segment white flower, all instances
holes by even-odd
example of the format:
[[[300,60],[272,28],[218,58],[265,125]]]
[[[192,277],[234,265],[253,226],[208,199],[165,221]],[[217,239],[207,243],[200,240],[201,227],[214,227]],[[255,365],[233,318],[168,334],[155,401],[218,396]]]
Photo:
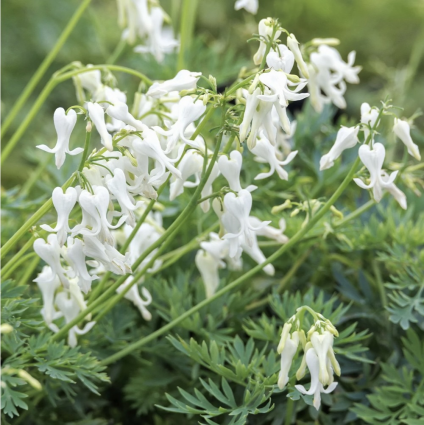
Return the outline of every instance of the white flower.
[[[238,192],[242,189],[240,183],[240,174],[242,166],[242,156],[240,152],[234,149],[230,154],[230,159],[225,155],[221,156],[218,161],[218,166],[220,171],[228,182],[231,190]]]
[[[268,67],[273,69],[277,71],[281,70],[286,73],[290,74],[294,64],[295,59],[294,54],[284,45],[279,43],[278,47],[278,51],[271,51],[267,56],[266,60]]]
[[[205,184],[201,193],[201,197],[204,198],[211,195],[213,192],[213,186],[212,188],[213,183],[220,173],[218,163],[214,162],[212,170]],[[205,213],[209,211],[210,207],[210,200],[208,199],[204,201],[200,204],[201,209],[205,212]],[[210,160],[207,165],[207,170],[210,165]]]
[[[407,121],[396,118],[395,117],[394,122],[393,130],[397,137],[404,143],[408,150],[408,153],[418,160],[421,160],[421,156],[418,147],[412,140],[410,133],[410,127]]]
[[[156,168],[151,171],[149,181],[150,184],[162,180],[167,170],[168,170],[177,178],[181,178],[181,172],[172,165],[176,160],[169,159],[165,154],[160,145],[160,143],[156,134],[153,130],[148,129],[143,132],[143,139],[134,140],[132,146],[139,164],[141,164],[147,158],[153,158],[156,162]]]
[[[83,242],[79,239],[69,237],[67,243],[67,248],[66,255],[68,260],[78,279],[78,285],[82,291],[86,294],[91,290],[91,285],[93,280],[98,279],[98,276],[94,275],[90,275],[87,269],[87,265],[85,261],[84,246]]]
[[[188,150],[178,165],[178,169],[181,173],[181,178],[174,178],[170,185],[170,194],[169,198],[171,201],[184,192],[184,187],[194,187],[198,185],[200,181],[200,175],[202,171],[203,165],[203,158],[197,151],[193,150]],[[195,182],[187,181],[192,175],[195,175]],[[177,156],[180,157],[180,154]]]
[[[319,360],[316,352],[314,348],[310,348],[305,354],[306,358],[306,362],[310,372],[311,376],[311,382],[310,389],[307,391],[303,385],[295,385],[296,389],[303,394],[308,395],[314,395],[313,405],[318,411],[321,404],[321,393],[327,394],[332,392],[337,386],[337,382],[331,383],[325,390],[319,379],[320,368],[319,364]]]
[[[172,28],[167,28],[163,29],[164,11],[159,7],[152,7],[150,16],[152,25],[151,29],[148,33],[148,45],[146,46],[140,45],[135,47],[133,51],[140,53],[151,53],[159,63],[163,61],[165,54],[170,53],[177,47],[179,46],[179,41],[173,38]]]
[[[385,156],[385,147],[380,143],[375,143],[373,150],[367,145],[362,145],[359,149],[358,153],[361,160],[370,173],[370,182],[367,186],[360,178],[354,178],[355,183],[363,189],[373,189],[373,193],[375,201],[378,202],[382,199],[382,188],[390,187],[397,175],[398,171],[392,172],[387,179],[383,179],[381,175],[382,168]]]
[[[40,272],[35,280],[34,278],[34,282],[36,282],[41,292],[43,301],[43,308],[41,309],[41,313],[46,324],[50,326],[55,319],[61,317],[61,313],[56,311],[54,304],[54,298],[56,290],[60,287],[60,282],[56,274],[52,270],[50,266],[44,266],[41,273]]]
[[[107,243],[103,243],[96,237],[88,236],[84,236],[84,246],[83,251],[85,255],[103,264],[104,268],[116,274],[123,275],[131,272],[131,266],[128,252],[125,256],[119,253],[114,247]]]
[[[76,203],[77,199],[77,192],[74,187],[69,187],[64,194],[61,187],[57,187],[53,190],[52,197],[52,201],[55,208],[58,216],[57,221],[55,228],[45,224],[39,226],[44,230],[57,233],[57,240],[60,246],[63,246],[66,240],[67,236],[67,232],[70,232],[71,230],[68,223],[69,216]]]
[[[258,28],[259,35],[264,38],[268,40],[272,35],[274,22],[270,17],[266,19],[262,19],[259,23]],[[260,45],[258,50],[253,58],[255,65],[260,65],[262,61],[266,51],[266,44],[264,41],[260,41]],[[279,30],[275,33],[273,41],[278,39],[282,31]]]
[[[286,243],[289,239],[284,233],[286,227],[286,223],[284,219],[280,219],[279,224],[279,229],[268,225],[264,226],[261,226],[261,220],[254,216],[249,216],[249,221],[252,226],[258,229],[254,232],[259,236],[263,236],[274,240],[281,243]]]
[[[249,221],[249,217],[252,205],[252,197],[250,192],[244,188],[238,192],[238,197],[233,193],[227,193],[224,198],[224,203],[226,210],[222,217],[222,222],[227,233],[224,235],[223,239],[227,239],[229,242],[229,256],[233,258],[241,255],[241,250],[239,237],[244,236],[244,242],[250,246],[252,246],[254,241],[254,232],[263,226],[265,226],[271,222],[264,222],[258,227],[252,226]]]
[[[57,238],[57,234],[50,234],[47,238],[47,243],[43,238],[39,238],[34,241],[33,248],[37,255],[49,265],[52,269],[52,273],[49,282],[53,282],[56,276],[58,276],[59,280],[65,287],[69,287],[69,281],[65,274],[65,271],[62,266],[60,260],[60,247]]]
[[[243,8],[248,12],[252,14],[256,14],[258,10],[258,0],[237,0],[235,4],[235,10],[239,10]]]
[[[262,94],[261,93],[260,89],[256,88],[251,94],[246,91],[246,104],[242,122],[240,126],[239,135],[240,141],[243,142],[246,138],[249,131],[251,122],[253,118],[259,103],[258,95]]]
[[[54,113],[54,124],[57,135],[57,141],[56,146],[52,149],[45,145],[38,145],[37,148],[47,152],[55,154],[55,163],[57,168],[60,169],[64,162],[67,154],[72,155],[76,155],[83,152],[84,148],[77,148],[71,151],[69,149],[70,136],[75,126],[77,119],[77,113],[72,109],[66,114],[64,108],[57,108]]]
[[[195,262],[198,269],[202,277],[203,282],[205,287],[206,297],[209,298],[215,293],[220,283],[218,270],[222,265],[222,261],[218,260],[211,254],[207,251],[201,249],[198,250],[195,258]]]
[[[87,102],[86,105],[90,118],[95,126],[101,138],[101,142],[109,151],[113,151],[112,136],[108,133],[105,121],[104,113],[104,109],[97,103]]]
[[[289,373],[293,358],[297,351],[299,343],[299,335],[297,331],[296,331],[288,335],[285,341],[284,347],[281,353],[281,364],[278,381],[278,386],[280,390],[284,389],[288,382],[289,378]]]
[[[117,168],[114,171],[114,176],[107,175],[105,179],[108,188],[111,194],[115,197],[119,204],[121,209],[121,214],[127,217],[126,220],[129,225],[134,226],[135,224],[135,217],[133,211],[134,211],[144,204],[142,201],[134,203],[132,196],[128,192],[128,188],[124,172],[121,169]]]
[[[106,113],[111,117],[133,127],[138,131],[143,131],[148,127],[140,121],[136,119],[130,114],[128,110],[128,106],[123,102],[115,101],[113,105],[107,106]]]
[[[155,98],[159,98],[164,96],[173,91],[192,90],[196,89],[197,82],[202,74],[201,72],[193,72],[186,70],[180,70],[177,74],[173,79],[165,81],[161,83],[155,82],[149,89],[145,95]]]
[[[149,291],[144,287],[142,287],[142,293],[146,300],[143,300],[140,295],[137,284],[133,284],[124,297],[133,303],[139,310],[142,316],[146,321],[150,321],[152,317],[151,313],[147,310],[146,306],[150,305],[152,301],[152,297]],[[122,285],[118,287],[117,292],[120,293],[130,285],[134,278],[131,275]]]
[[[85,190],[82,190],[78,200],[81,207],[83,216],[81,224],[74,227],[72,234],[74,236],[78,234],[90,236],[98,236],[103,241],[113,244],[114,242],[110,229],[115,229],[121,226],[126,219],[126,216],[122,216],[116,225],[110,224],[107,217],[110,198],[109,191],[104,187],[100,186],[93,186],[94,195]]]
[[[408,209],[407,208],[407,199],[405,193],[403,192],[392,182],[386,187],[385,188],[386,191],[390,193],[404,210]],[[381,175],[382,180],[386,182],[389,181],[389,176],[386,172],[382,170],[380,175]]]
[[[261,95],[259,95],[256,109],[254,112],[249,136],[247,140],[247,145],[250,150],[256,145],[257,135],[262,127],[270,140],[274,140],[276,135],[277,130],[273,124],[272,119],[272,112],[273,103],[261,100],[259,100]],[[282,115],[286,125],[289,125],[289,122],[285,112]],[[277,101],[278,108],[282,110]]]
[[[367,103],[362,103],[360,108],[361,112],[361,123],[365,124],[372,128],[374,128],[378,117],[379,115],[379,110],[376,108],[371,108],[369,104]],[[366,141],[367,143],[370,132],[369,128],[364,127],[363,129],[365,138],[365,143]]]
[[[327,360],[329,360],[333,366],[333,368],[337,375],[340,375],[340,367],[334,355],[333,348],[333,344],[334,338],[333,334],[328,331],[324,331],[321,335],[317,332],[313,332],[311,336],[311,342],[319,361],[319,380],[323,385],[327,385],[331,383],[332,379],[332,373],[330,377],[327,367]]]
[[[287,39],[287,45],[288,47],[292,52],[299,68],[305,78],[309,78],[308,68],[307,68],[306,64],[303,59],[299,46],[299,43],[294,35],[295,34],[290,34]]]
[[[71,295],[69,298],[67,292],[61,292],[56,295],[55,300],[56,304],[59,309],[63,314],[66,323],[70,322],[77,317],[80,311],[80,307],[76,299]],[[77,335],[82,335],[87,333],[94,326],[96,322],[93,321],[86,324],[82,330],[78,326],[74,326],[69,330],[68,337],[68,345],[71,347],[75,347],[77,344]]]
[[[250,227],[255,228],[255,224],[257,225],[259,230],[255,230],[251,235],[251,239],[250,244],[246,242],[245,237],[241,236],[239,242],[240,246],[244,252],[248,254],[257,264],[261,264],[265,262],[266,258],[259,246],[257,241],[256,232],[260,232],[262,224],[261,220],[255,221],[250,220],[251,216],[248,219]],[[268,264],[262,269],[265,273],[271,276],[275,275],[275,270],[273,264]]]
[[[272,102],[278,102],[283,108],[287,107],[290,101],[294,101],[301,100],[309,96],[309,93],[297,93],[307,85],[307,80],[301,79],[299,83],[290,82],[284,72],[278,71],[272,69],[268,72],[260,75],[259,80],[271,90],[272,94],[271,96],[263,95],[257,96],[262,100]],[[288,85],[292,86],[296,86],[295,90],[289,90]],[[287,134],[290,130],[288,128]]]
[[[184,96],[179,102],[178,115],[178,119],[172,126],[170,130],[166,131],[159,127],[154,127],[154,130],[158,133],[168,137],[165,151],[166,155],[173,151],[179,139],[183,140],[188,145],[195,148],[200,148],[196,141],[188,140],[184,134],[188,126],[201,117],[207,108],[200,99],[196,101],[190,96]]]
[[[99,88],[102,85],[101,80],[101,70],[93,70],[88,72],[80,73],[73,77],[73,79],[76,83],[80,83],[83,89],[87,90],[90,94],[94,94]],[[90,64],[87,64],[88,69],[94,66]]]
[[[148,8],[148,0],[118,0],[118,23],[122,28],[126,28],[124,31],[123,38],[127,40],[129,44],[133,44],[135,42],[137,35],[143,37],[152,31],[152,20]]]
[[[335,143],[327,154],[322,156],[320,163],[320,171],[331,168],[334,164],[334,161],[339,158],[343,151],[350,148],[355,146],[358,141],[358,137],[359,127],[343,127],[338,131]]]
[[[288,180],[288,173],[283,168],[283,166],[291,162],[297,154],[297,151],[290,152],[285,161],[280,161],[277,157],[276,147],[272,145],[270,141],[267,138],[263,137],[257,140],[256,146],[251,150],[254,154],[262,160],[270,165],[270,171],[266,173],[261,173],[255,177],[255,181],[256,180],[264,179],[271,176],[276,171],[280,178],[284,180]]]

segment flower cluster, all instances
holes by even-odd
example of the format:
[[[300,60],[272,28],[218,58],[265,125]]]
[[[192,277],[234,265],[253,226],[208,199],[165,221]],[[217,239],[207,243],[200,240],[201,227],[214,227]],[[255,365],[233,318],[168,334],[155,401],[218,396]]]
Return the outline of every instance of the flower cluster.
[[[156,1],[151,3],[149,0],[118,0],[118,22],[123,31],[122,38],[132,45],[135,43],[138,38],[142,40],[144,44],[137,45],[133,51],[143,54],[150,52],[159,63],[163,61],[165,54],[173,52],[179,46],[179,42],[174,38],[173,34],[172,27],[163,27],[164,22],[169,22],[169,18],[165,12]]]
[[[278,379],[278,386],[282,391],[289,381],[289,374],[293,359],[298,351],[299,343],[304,352],[304,355],[300,366],[295,375],[296,380],[300,380],[305,376],[307,367],[311,377],[311,383],[308,391],[303,385],[295,385],[295,388],[301,393],[307,395],[313,395],[313,405],[318,410],[321,403],[321,393],[331,393],[337,386],[337,382],[334,382],[334,373],[339,377],[341,373],[339,364],[335,356],[333,348],[334,336],[338,337],[338,332],[331,322],[320,314],[315,312],[307,306],[303,306],[298,309],[295,315],[290,318],[284,325],[277,351],[281,356],[281,367]],[[314,321],[313,325],[306,334],[302,328],[303,315],[307,310],[313,317]]]
[[[389,192],[396,200],[403,209],[407,209],[407,204],[406,195],[393,183],[399,171],[394,171],[389,175],[383,168],[386,150],[383,144],[379,142],[375,142],[375,137],[383,114],[388,114],[392,106],[384,104],[382,108],[371,107],[368,103],[361,104],[361,121],[358,125],[351,127],[343,127],[338,131],[335,143],[327,154],[323,155],[320,161],[320,169],[325,170],[332,167],[334,163],[341,155],[344,150],[354,147],[358,143],[360,143],[359,134],[361,132],[363,136],[363,140],[358,152],[359,158],[368,172],[370,177],[366,179],[367,183],[361,178],[354,178],[355,183],[360,187],[364,189],[372,189],[373,197],[376,202],[380,202],[385,191]],[[419,161],[421,158],[418,147],[412,140],[410,133],[410,125],[408,121],[394,117],[393,133],[403,142],[407,149],[409,154]]]
[[[110,273],[122,276],[122,284],[116,291],[136,305],[145,320],[152,318],[147,308],[153,299],[145,286],[139,291],[145,272],[154,273],[162,264],[157,250],[166,232],[159,210],[153,213],[148,205],[168,186],[169,201],[173,201],[187,189],[196,188],[192,201],[206,213],[212,208],[220,223],[219,233],[212,232],[200,243],[195,262],[204,281],[206,297],[213,297],[219,285],[219,268],[241,269],[243,251],[264,269],[266,274],[273,275],[275,270],[259,247],[257,237],[271,238],[280,244],[286,243],[285,220],[280,220],[279,229],[251,214],[255,186],[243,182],[243,163],[248,155],[267,167],[256,174],[255,182],[277,175],[279,179],[288,180],[287,165],[297,157],[291,142],[296,126],[287,111],[289,104],[310,97],[315,106],[331,102],[343,108],[344,81],[355,83],[360,68],[353,66],[354,54],[350,54],[346,64],[332,46],[334,39],[316,39],[302,47],[294,35],[281,28],[276,20],[268,18],[260,21],[258,32],[259,47],[252,61],[260,68],[254,68],[246,79],[234,85],[230,91],[219,94],[213,76],[208,79],[211,90],[197,86],[202,73],[181,69],[173,79],[140,85],[130,106],[126,94],[117,88],[115,79],[110,73],[88,66],[75,74],[74,83],[80,104],[69,109],[58,108],[53,115],[58,140],[54,149],[42,144],[37,147],[55,155],[57,169],[63,165],[67,155],[82,155],[80,166],[66,186],[54,188],[52,199],[57,215],[56,225],[41,225],[43,233],[34,243],[34,250],[47,264],[36,280],[44,299],[43,318],[51,330],[58,331],[57,320],[63,318],[67,324],[87,308],[85,297],[102,274],[98,292],[106,285]],[[361,122],[353,127],[341,127],[332,148],[320,160],[321,171],[332,167],[344,150],[355,146],[363,134],[359,157],[370,174],[369,182],[358,177],[354,181],[361,187],[373,190],[375,200],[379,202],[384,191],[390,192],[404,209],[407,197],[393,184],[397,172],[389,174],[383,169],[385,147],[375,139],[382,115],[390,114],[390,104],[378,109],[364,103],[361,108]],[[146,30],[138,36],[155,33],[158,29],[152,22],[157,6],[150,7],[145,0],[123,0],[118,3],[127,16],[128,33],[141,26]],[[219,106],[224,109],[223,122],[212,153],[200,130],[209,113]],[[408,121],[395,118],[393,130],[416,159],[421,159],[418,147],[411,140]],[[69,150],[70,140],[79,116],[86,119],[86,146]],[[69,332],[69,344],[76,345],[76,335],[89,331],[94,324],[88,313],[85,327],[74,326]],[[103,146],[90,151],[89,143],[94,129]],[[304,209],[313,214],[321,207],[321,201],[310,201]],[[286,45],[278,39],[283,33],[287,35]],[[129,18],[141,20],[132,28]],[[322,386],[330,382],[321,379]]]

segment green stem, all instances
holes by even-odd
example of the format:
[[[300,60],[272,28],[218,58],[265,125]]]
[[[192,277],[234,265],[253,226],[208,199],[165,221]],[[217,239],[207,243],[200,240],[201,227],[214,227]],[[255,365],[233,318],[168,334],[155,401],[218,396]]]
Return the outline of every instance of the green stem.
[[[24,255],[26,251],[32,247],[33,243],[36,239],[33,235],[25,244],[21,249],[13,258],[9,260],[5,266],[1,269],[1,274],[4,279],[4,275],[12,266],[13,268],[13,264],[17,261]]]
[[[91,131],[92,130],[88,131],[87,130],[85,140],[84,149],[80,164],[78,168],[78,172],[82,172],[85,164],[86,159],[87,159],[90,142],[91,136]],[[88,121],[87,124],[92,122]]]
[[[51,64],[66,41],[91,1],[92,0],[84,0],[80,5],[73,15],[52,49],[43,61],[28,83],[13,107],[5,119],[1,129],[1,138],[3,136],[16,116],[19,112]]]
[[[106,62],[108,64],[114,64],[118,59],[124,51],[127,45],[127,41],[126,40],[121,38],[115,49]]]
[[[197,201],[212,171],[213,167],[218,155],[222,138],[222,132],[218,140],[212,157],[209,165],[193,195],[188,204],[178,217],[166,231],[166,232],[144,251],[140,257],[136,260],[132,266],[133,269],[137,269],[140,264],[146,259],[149,254],[169,239],[173,239],[177,233],[177,231],[188,219],[197,206]],[[105,291],[74,319],[67,324],[57,333],[52,338],[52,340],[57,340],[61,338],[74,326],[84,319],[87,315],[97,308],[113,294],[116,290],[131,274],[127,274],[118,279],[116,282]],[[134,280],[122,291],[123,296],[128,292],[132,285],[136,283],[143,275],[146,270],[154,263],[152,259],[143,269],[134,276]],[[205,162],[208,160],[205,154]]]
[[[289,425],[292,423],[292,419],[294,407],[294,400],[293,400],[290,398],[288,398],[286,406],[286,410],[285,417],[284,425]]]
[[[38,264],[40,260],[40,258],[36,255],[33,260],[26,269],[25,272],[22,277],[19,281],[17,285],[17,286],[21,286],[27,283],[28,280],[31,276]]]
[[[7,269],[9,270],[3,271],[2,269],[2,279],[4,280],[8,279],[11,274],[23,263],[27,261],[37,255],[35,252],[33,252],[29,254],[20,258],[12,263],[8,262],[12,265]]]
[[[1,250],[0,258],[3,258],[10,250],[31,227],[46,213],[49,211],[53,204],[51,198],[43,204],[20,228],[3,246]],[[62,187],[63,190],[65,190],[71,185],[74,180],[75,176],[73,174]]]
[[[47,156],[45,160],[43,162],[39,163],[37,167],[30,176],[29,178],[22,187],[20,193],[21,196],[24,196],[28,194],[32,188],[39,180],[51,159],[51,157]]]
[[[183,0],[182,12],[181,16],[180,27],[180,47],[178,57],[177,65],[178,71],[184,69],[186,66],[185,62],[186,56],[187,51],[190,49],[194,27],[194,24],[197,6],[197,0]]]
[[[341,195],[351,181],[360,162],[358,157],[353,164],[351,169],[339,187],[323,207],[310,220],[305,226],[301,229],[284,245],[273,254],[263,263],[253,268],[219,291],[209,298],[204,300],[161,328],[147,336],[133,343],[111,356],[101,361],[101,364],[106,365],[118,360],[159,337],[170,330],[189,317],[225,294],[233,290],[260,271],[268,264],[274,261],[283,254],[290,249],[308,233],[323,217]]]

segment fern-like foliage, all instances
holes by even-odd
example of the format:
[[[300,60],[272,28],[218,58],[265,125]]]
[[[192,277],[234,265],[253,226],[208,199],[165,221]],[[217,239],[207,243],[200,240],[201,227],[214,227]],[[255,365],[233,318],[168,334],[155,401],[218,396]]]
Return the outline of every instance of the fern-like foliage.
[[[403,346],[403,353],[407,363],[398,365],[391,363],[386,363],[382,364],[383,373],[380,382],[373,394],[368,396],[370,407],[359,403],[352,410],[366,423],[375,425],[379,424],[392,425],[406,424],[409,425],[419,425],[423,423],[424,411],[424,387],[423,383],[424,371],[424,344],[413,329],[409,329],[405,338],[402,338]]]

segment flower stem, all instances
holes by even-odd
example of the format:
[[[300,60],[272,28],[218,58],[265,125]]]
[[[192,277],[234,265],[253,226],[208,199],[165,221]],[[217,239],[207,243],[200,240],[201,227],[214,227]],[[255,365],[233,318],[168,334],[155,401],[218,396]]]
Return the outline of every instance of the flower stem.
[[[38,83],[45,73],[51,64],[66,41],[91,1],[92,0],[84,0],[80,5],[73,15],[52,49],[40,65],[36,72],[35,72],[11,110],[5,119],[1,129],[1,138],[3,136],[35,88]]]
[[[187,51],[190,49],[194,27],[197,4],[198,0],[183,0],[182,12],[180,24],[180,45],[177,64],[177,71],[183,70],[186,66],[185,60]]]
[[[27,255],[7,264],[8,267],[10,263],[10,267],[6,270],[1,273],[2,280],[6,280],[20,265],[31,259],[38,254],[34,253],[36,252],[32,252]]]
[[[15,256],[9,260],[5,266],[1,269],[1,274],[3,279],[5,277],[4,276],[11,267],[13,267],[13,264],[21,258],[25,253],[32,245],[35,240],[35,236],[32,236],[25,244]]]
[[[256,266],[222,289],[209,298],[204,300],[161,328],[147,336],[129,345],[125,348],[105,359],[100,362],[103,366],[114,362],[138,349],[172,329],[180,323],[209,304],[228,292],[232,291],[254,275],[294,246],[298,242],[319,222],[341,195],[351,181],[360,162],[358,157],[353,164],[351,169],[339,187],[323,207],[310,219],[308,223],[295,234],[286,244],[281,247],[264,262]]]
[[[87,131],[86,134],[85,140],[84,149],[80,164],[78,168],[78,172],[82,172],[88,155],[88,153],[91,137],[91,131]],[[90,121],[87,122],[90,123]]]

